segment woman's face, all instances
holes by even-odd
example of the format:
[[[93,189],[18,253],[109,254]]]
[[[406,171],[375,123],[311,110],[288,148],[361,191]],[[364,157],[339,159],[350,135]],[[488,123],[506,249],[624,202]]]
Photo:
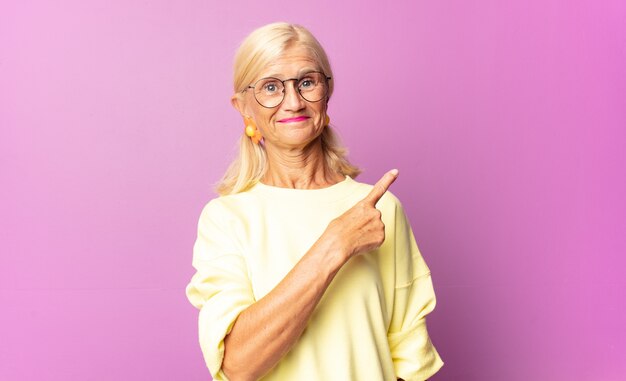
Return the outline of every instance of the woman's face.
[[[252,117],[263,137],[266,147],[282,148],[287,149],[304,147],[319,136],[323,131],[327,105],[327,97],[317,102],[307,102],[297,91],[298,81],[286,81],[284,85],[284,99],[279,105],[273,108],[265,108],[255,100],[254,89],[249,88],[241,97],[233,96],[233,103],[243,116]],[[280,80],[295,78],[300,78],[306,73],[322,70],[316,61],[305,48],[295,46],[286,50],[282,56],[269,66],[256,78],[254,82],[267,77],[274,77]]]

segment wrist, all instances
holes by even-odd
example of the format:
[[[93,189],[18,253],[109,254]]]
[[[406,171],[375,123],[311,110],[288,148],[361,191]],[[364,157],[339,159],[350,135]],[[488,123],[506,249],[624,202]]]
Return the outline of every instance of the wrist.
[[[322,270],[322,274],[318,274],[328,279],[332,279],[342,266],[346,263],[349,258],[349,254],[345,248],[345,246],[341,244],[340,240],[327,238],[318,240],[312,248],[313,253],[318,262],[318,266],[317,268]]]

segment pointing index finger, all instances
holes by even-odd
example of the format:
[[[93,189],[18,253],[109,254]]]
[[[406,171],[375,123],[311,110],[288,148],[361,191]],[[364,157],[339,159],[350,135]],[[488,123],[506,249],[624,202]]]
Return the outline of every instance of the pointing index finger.
[[[370,193],[363,199],[373,207],[384,194],[392,183],[394,182],[398,175],[398,169],[393,169],[385,174],[374,186]]]

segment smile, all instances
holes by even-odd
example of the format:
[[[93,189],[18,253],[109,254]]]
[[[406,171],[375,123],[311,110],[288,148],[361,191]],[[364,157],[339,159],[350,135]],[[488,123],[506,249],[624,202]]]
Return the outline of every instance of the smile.
[[[289,118],[278,120],[279,123],[289,123],[305,121],[311,117],[305,116],[298,116],[300,117]]]

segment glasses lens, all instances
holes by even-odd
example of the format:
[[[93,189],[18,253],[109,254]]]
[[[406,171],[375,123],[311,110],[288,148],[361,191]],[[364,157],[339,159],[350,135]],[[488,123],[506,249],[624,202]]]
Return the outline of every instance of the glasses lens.
[[[317,72],[313,72],[307,74],[299,80],[298,84],[298,88],[300,93],[304,99],[310,102],[316,102],[322,100],[326,96],[328,87],[325,75],[321,73]]]
[[[283,83],[279,80],[275,78],[263,78],[256,83],[254,89],[254,94],[257,101],[262,105],[269,108],[279,105],[282,101],[284,93]]]

